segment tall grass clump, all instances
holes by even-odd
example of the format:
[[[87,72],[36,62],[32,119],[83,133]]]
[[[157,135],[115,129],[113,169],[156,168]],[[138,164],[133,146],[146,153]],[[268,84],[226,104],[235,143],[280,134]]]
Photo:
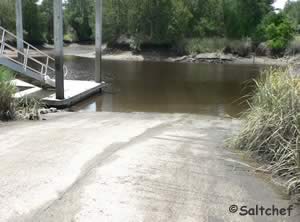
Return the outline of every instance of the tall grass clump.
[[[274,177],[283,179],[286,183],[290,194],[294,194],[299,198],[300,190],[300,78],[290,74],[288,68],[269,68],[263,72],[262,78],[256,82],[256,91],[249,103],[250,107],[248,111],[243,114],[243,125],[240,132],[236,136],[230,140],[230,145],[236,148],[250,152],[254,156],[265,163],[269,164]]]
[[[0,120],[6,121],[15,119],[19,119],[40,120],[40,114],[41,108],[46,106],[39,99],[31,98],[24,97],[16,99],[14,96],[17,91],[17,87],[13,84],[14,75],[11,71],[1,66],[0,67]]]
[[[0,66],[0,120],[9,120],[14,118],[15,116],[15,102],[14,95],[16,91],[15,85],[10,81],[14,78],[13,73],[3,67]]]

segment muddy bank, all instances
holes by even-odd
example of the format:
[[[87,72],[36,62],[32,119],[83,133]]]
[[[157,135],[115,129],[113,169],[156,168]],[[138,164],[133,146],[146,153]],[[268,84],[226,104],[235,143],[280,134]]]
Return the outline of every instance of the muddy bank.
[[[279,58],[273,58],[257,56],[245,57],[240,57],[232,54],[216,53],[203,53],[195,55],[177,56],[173,53],[165,51],[161,51],[149,50],[139,53],[135,53],[131,51],[113,50],[107,50],[106,46],[103,46],[103,59],[112,60],[135,61],[158,61],[173,62],[192,63],[196,63],[229,64],[250,64],[281,65],[285,65],[293,63],[300,63],[300,56],[296,56]],[[94,45],[89,45],[71,44],[65,48],[65,55],[69,55],[82,57],[89,58],[95,58]]]
[[[272,58],[264,56],[258,56],[240,57],[236,55],[230,54],[226,54],[217,52],[209,53],[202,53],[194,55],[177,56],[176,54],[171,52],[165,51],[149,50],[138,53],[135,53],[131,51],[117,50],[108,50],[104,44],[103,49],[103,59],[108,60],[131,61],[152,61],[169,62],[192,63],[224,64],[247,64],[270,65],[281,65],[296,64],[300,64],[300,55],[291,56],[279,58]],[[66,45],[64,48],[64,54],[68,56],[76,56],[86,58],[95,58],[95,45],[84,45],[73,43],[75,44]],[[47,45],[40,50],[46,53],[53,56],[54,52],[53,46]],[[36,57],[41,56],[33,51],[30,51],[29,54]],[[4,51],[11,56],[16,56],[14,52],[8,51]]]

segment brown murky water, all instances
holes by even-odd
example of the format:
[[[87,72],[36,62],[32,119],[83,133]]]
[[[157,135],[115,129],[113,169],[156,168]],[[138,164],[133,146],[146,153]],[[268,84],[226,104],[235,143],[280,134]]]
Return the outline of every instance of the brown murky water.
[[[247,108],[244,99],[240,99],[250,93],[252,88],[249,82],[258,76],[261,66],[251,65],[188,64],[182,63],[152,62],[114,61],[103,61],[103,72],[105,75],[105,80],[110,83],[110,87],[102,94],[94,96],[87,100],[72,107],[73,111],[101,111],[124,112],[152,112],[175,113],[189,113],[206,114],[218,116],[238,116],[240,112]],[[66,56],[65,62],[69,69],[68,79],[89,80],[94,80],[94,60],[92,59]]]

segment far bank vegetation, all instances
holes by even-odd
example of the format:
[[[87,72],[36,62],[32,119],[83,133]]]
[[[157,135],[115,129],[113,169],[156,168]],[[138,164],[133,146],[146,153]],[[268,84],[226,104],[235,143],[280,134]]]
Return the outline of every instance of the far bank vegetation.
[[[148,49],[162,49],[171,50],[178,54],[195,54],[205,52],[219,52],[230,53],[242,56],[248,56],[252,54],[271,56],[293,55],[299,52],[300,44],[298,34],[298,29],[300,21],[300,1],[289,1],[283,10],[278,13],[273,7],[274,0],[151,0],[104,0],[103,5],[103,38],[109,47],[133,50],[137,52]],[[69,0],[64,2],[65,28],[65,42],[90,42],[94,41],[95,9],[95,0]],[[25,38],[33,44],[53,44],[53,0],[45,0],[39,5],[37,0],[23,0]],[[12,31],[15,29],[14,7],[15,1],[7,0],[0,0],[0,25]]]

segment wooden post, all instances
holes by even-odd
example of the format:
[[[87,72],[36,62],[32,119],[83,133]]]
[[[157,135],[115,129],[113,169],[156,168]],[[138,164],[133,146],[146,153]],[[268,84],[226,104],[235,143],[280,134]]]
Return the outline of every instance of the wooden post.
[[[95,35],[96,54],[95,63],[95,81],[99,83],[103,81],[102,73],[101,71],[102,53],[102,0],[96,0],[96,9],[95,7],[96,12]]]
[[[18,50],[22,51],[22,52],[24,51],[23,36],[23,21],[22,4],[22,0],[16,0],[16,31],[18,39],[17,40],[17,46]]]
[[[53,0],[54,6],[54,35],[55,55],[55,70],[56,90],[56,98],[59,99],[64,99],[64,76],[63,67],[64,63],[63,42],[63,11],[62,0]]]

